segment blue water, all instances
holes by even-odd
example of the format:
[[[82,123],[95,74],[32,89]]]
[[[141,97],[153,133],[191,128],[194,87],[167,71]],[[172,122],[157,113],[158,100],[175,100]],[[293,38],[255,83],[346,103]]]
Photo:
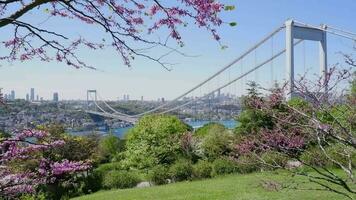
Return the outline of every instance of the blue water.
[[[227,128],[231,129],[235,127],[236,125],[236,121],[234,120],[228,120],[214,121],[204,120],[200,120],[198,121],[193,121],[185,122],[189,125],[195,129],[203,126],[208,123],[213,122],[219,123],[223,125]],[[120,128],[112,129],[108,131],[99,131],[99,134],[103,134],[104,135],[109,133],[110,132],[120,138],[123,138],[125,135],[132,127],[123,127],[125,128]],[[72,132],[72,134],[77,135],[85,135],[93,131],[81,131],[79,132]]]
[[[185,122],[189,125],[195,129],[199,128],[211,122],[214,122],[219,123],[225,126],[226,128],[231,129],[235,127],[236,125],[236,121],[234,120],[230,120],[214,121],[204,120],[200,120],[198,121],[193,121]],[[128,131],[128,130],[132,128],[133,127],[127,127],[123,128],[119,128],[112,130],[113,134],[119,137],[119,138],[123,138],[124,136]]]

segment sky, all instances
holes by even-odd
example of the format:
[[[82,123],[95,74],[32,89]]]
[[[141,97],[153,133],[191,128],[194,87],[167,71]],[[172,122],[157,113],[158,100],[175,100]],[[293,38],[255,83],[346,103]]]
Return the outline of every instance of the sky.
[[[222,2],[237,7],[234,11],[222,13],[222,19],[226,22],[237,22],[237,26],[233,27],[225,24],[218,29],[223,44],[229,47],[223,50],[207,31],[197,28],[192,24],[185,28],[180,29],[185,46],[180,50],[187,54],[197,56],[187,57],[179,55],[171,55],[166,59],[175,64],[172,71],[167,71],[157,64],[141,57],[134,60],[131,69],[124,65],[117,53],[110,50],[92,52],[88,50],[84,50],[79,54],[84,60],[100,70],[80,69],[74,69],[62,63],[52,62],[41,62],[34,60],[26,62],[16,62],[10,63],[0,60],[0,88],[4,88],[3,92],[8,93],[12,90],[16,91],[16,98],[25,98],[26,94],[30,92],[30,88],[35,88],[35,92],[45,99],[51,99],[54,92],[59,92],[59,99],[86,99],[86,89],[96,89],[102,98],[111,100],[122,99],[124,94],[129,94],[131,99],[140,99],[142,95],[145,100],[154,100],[163,97],[167,99],[172,99],[206,78],[234,59],[260,39],[277,27],[281,25],[288,19],[293,19],[314,25],[327,24],[354,32],[356,32],[356,0],[238,0],[226,0]],[[46,21],[49,28],[53,27],[63,32],[69,32],[73,34],[84,34],[91,39],[97,37],[98,32],[80,24],[69,24],[64,20]],[[38,17],[36,11],[24,16],[24,20],[34,21]],[[3,28],[0,32],[0,41],[10,36],[8,30]],[[339,47],[345,41],[335,40],[330,46]],[[333,51],[329,59],[329,63],[334,62],[335,53]],[[346,45],[352,46],[352,42]],[[263,74],[259,78],[267,75]],[[313,57],[312,53],[308,56]]]

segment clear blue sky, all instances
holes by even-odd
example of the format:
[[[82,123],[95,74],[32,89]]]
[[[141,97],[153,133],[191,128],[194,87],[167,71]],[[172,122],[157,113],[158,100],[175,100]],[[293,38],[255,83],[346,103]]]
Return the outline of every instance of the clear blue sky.
[[[236,21],[238,25],[234,28],[224,24],[219,30],[223,43],[228,45],[228,49],[222,50],[205,30],[196,28],[192,25],[186,29],[182,29],[182,35],[186,45],[182,50],[186,53],[192,55],[199,55],[199,57],[189,58],[176,55],[169,56],[170,62],[178,63],[170,73],[154,63],[140,57],[133,63],[133,67],[129,68],[122,64],[121,58],[114,52],[110,51],[97,52],[85,51],[81,52],[83,58],[89,63],[103,71],[96,71],[84,69],[73,69],[63,64],[32,61],[23,63],[19,62],[9,63],[1,62],[0,73],[0,86],[7,93],[15,89],[17,97],[24,98],[32,86],[38,94],[46,99],[52,98],[52,92],[59,92],[60,99],[85,99],[86,89],[97,89],[105,99],[113,99],[122,98],[123,94],[130,94],[131,99],[143,97],[147,99],[155,99],[159,97],[172,98],[205,78],[236,57],[254,43],[287,19],[291,18],[311,24],[317,25],[324,23],[356,32],[356,0],[250,0],[230,1],[224,0],[228,4],[233,4],[237,7],[235,11],[222,14],[225,22]],[[78,24],[55,20],[46,23],[50,27],[54,27],[64,33],[69,31],[73,34],[85,34],[89,37],[98,36],[95,30],[88,31],[88,27]],[[36,20],[36,12],[24,16],[24,20]],[[0,32],[0,40],[9,36],[7,30],[3,28]],[[329,62],[333,62],[331,55]]]

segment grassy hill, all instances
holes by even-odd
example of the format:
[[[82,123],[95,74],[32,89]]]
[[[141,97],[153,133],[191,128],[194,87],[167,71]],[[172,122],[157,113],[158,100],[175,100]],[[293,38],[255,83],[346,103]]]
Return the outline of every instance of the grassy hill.
[[[287,188],[292,187],[299,183],[307,181],[307,179],[303,177],[292,177],[284,172],[266,172],[264,173],[257,173],[245,175],[232,175],[205,180],[188,182],[183,182],[161,186],[157,186],[146,188],[139,188],[120,190],[103,191],[93,194],[76,198],[76,200],[271,200],[269,199],[278,200],[298,200],[302,199],[315,200],[338,200],[345,199],[345,197],[326,191],[321,191],[309,190],[317,187],[308,183],[302,185],[300,189]],[[274,185],[281,188],[276,191]]]

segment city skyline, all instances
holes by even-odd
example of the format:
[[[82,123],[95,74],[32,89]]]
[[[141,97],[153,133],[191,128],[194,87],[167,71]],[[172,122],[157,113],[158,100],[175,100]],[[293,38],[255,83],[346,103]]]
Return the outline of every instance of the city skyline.
[[[173,70],[169,72],[155,63],[150,62],[143,58],[137,57],[130,68],[124,65],[116,53],[108,50],[100,52],[83,51],[81,55],[87,62],[95,66],[99,70],[81,69],[75,69],[56,62],[46,62],[32,61],[8,63],[1,61],[0,74],[0,87],[4,88],[2,93],[9,93],[14,89],[18,97],[25,97],[28,92],[29,86],[36,88],[44,99],[53,99],[53,92],[61,93],[61,99],[85,99],[86,89],[96,89],[104,99],[116,100],[125,94],[129,94],[131,99],[140,99],[142,95],[147,100],[156,100],[163,97],[167,100],[172,99],[201,81],[241,54],[254,42],[262,38],[274,28],[284,23],[285,20],[292,17],[301,21],[316,25],[323,23],[334,25],[355,32],[356,23],[355,19],[356,15],[353,9],[356,5],[355,1],[350,0],[339,2],[328,0],[321,3],[317,1],[310,2],[305,0],[299,1],[295,0],[286,2],[282,0],[272,1],[255,1],[239,1],[234,11],[223,14],[223,18],[226,22],[237,21],[237,27],[223,25],[218,31],[221,36],[221,44],[228,44],[228,48],[222,50],[218,43],[212,39],[210,34],[194,27],[181,30],[185,46],[179,50],[191,56],[172,55],[168,57],[169,61],[179,64],[173,66]],[[330,52],[329,63],[336,63],[335,52]],[[60,20],[57,24],[59,28],[66,29],[67,25]],[[85,32],[85,26],[79,26],[78,33]],[[258,75],[262,80],[268,74],[262,73]],[[309,57],[310,65],[314,64],[312,60],[313,55]],[[88,37],[95,37],[96,32],[92,32]],[[334,9],[340,11],[335,14]],[[309,9],[304,9],[307,4]],[[284,9],[280,9],[283,5]],[[259,6],[252,6],[258,4]]]

